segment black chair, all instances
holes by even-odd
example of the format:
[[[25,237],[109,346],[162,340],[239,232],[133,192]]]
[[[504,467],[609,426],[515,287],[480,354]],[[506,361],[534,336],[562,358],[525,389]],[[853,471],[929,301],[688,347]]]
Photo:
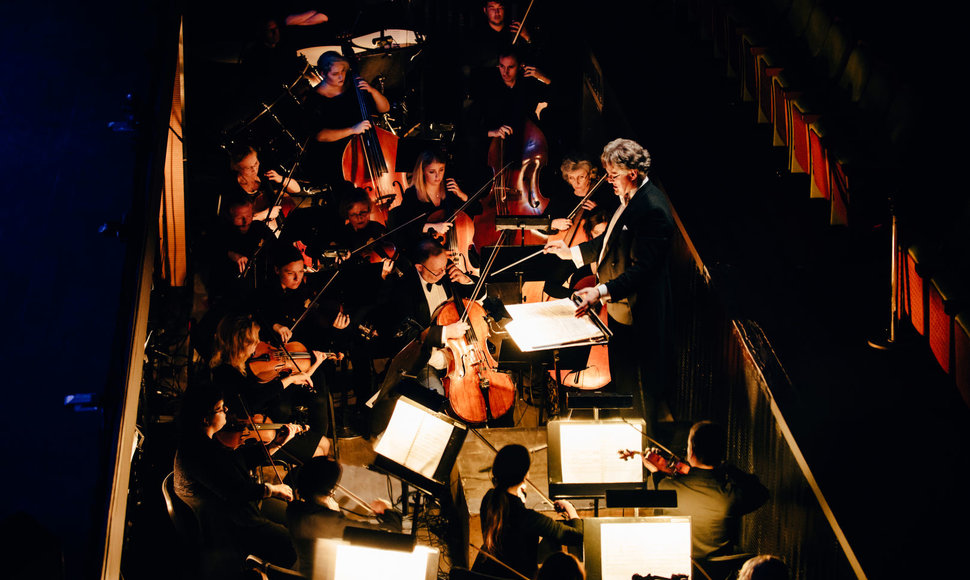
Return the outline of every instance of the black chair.
[[[168,514],[179,535],[187,544],[197,547],[201,545],[201,533],[199,523],[193,510],[177,496],[174,489],[174,472],[170,472],[164,479],[162,483],[162,493]]]

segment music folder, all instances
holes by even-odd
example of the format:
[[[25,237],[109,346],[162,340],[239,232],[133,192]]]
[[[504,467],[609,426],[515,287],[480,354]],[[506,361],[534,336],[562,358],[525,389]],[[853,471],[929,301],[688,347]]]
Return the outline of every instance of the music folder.
[[[395,403],[391,417],[386,428],[374,445],[376,456],[372,465],[432,495],[443,493],[449,485],[451,473],[467,434],[467,427],[461,422],[445,415],[431,410],[402,395]]]
[[[576,304],[572,299],[564,298],[557,300],[506,305],[506,309],[513,319],[504,326],[507,332],[522,352],[528,352],[568,347],[604,344],[608,342],[612,333],[600,319],[590,311],[587,315],[579,318],[575,316]]]
[[[644,469],[638,456],[623,461],[618,451],[627,449],[637,451],[643,450],[643,431],[645,424],[644,419],[630,420],[619,419],[597,420],[570,420],[552,420],[547,423],[549,495],[554,498],[604,498],[609,490],[638,490],[644,488]]]
[[[584,520],[584,562],[588,580],[629,580],[635,574],[645,577],[649,575],[666,578],[679,574],[691,578],[691,520],[689,516],[672,517],[637,517],[593,518]]]

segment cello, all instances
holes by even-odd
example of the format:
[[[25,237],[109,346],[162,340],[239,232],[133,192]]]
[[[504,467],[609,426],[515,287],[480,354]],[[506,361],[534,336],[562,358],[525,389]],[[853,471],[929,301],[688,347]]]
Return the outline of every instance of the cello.
[[[344,179],[367,191],[372,201],[371,219],[386,226],[389,208],[400,205],[406,182],[406,173],[395,171],[397,154],[398,137],[389,131],[373,125],[350,140],[344,150],[342,157],[342,169]],[[361,120],[369,120],[371,115],[365,99],[360,87],[361,77],[355,74],[352,79],[360,110]]]
[[[445,326],[463,320],[469,324],[463,337],[447,339],[446,348],[448,363],[448,372],[442,381],[453,412],[457,417],[470,424],[482,424],[493,418],[501,417],[513,407],[515,396],[515,385],[510,375],[496,370],[498,365],[483,342],[488,336],[488,325],[484,309],[474,298],[482,288],[485,279],[484,275],[477,283],[470,299],[459,298],[453,291],[451,299],[441,304],[433,315],[436,325]],[[493,252],[485,271],[491,266],[497,252]],[[451,286],[451,280],[445,275],[444,284]]]

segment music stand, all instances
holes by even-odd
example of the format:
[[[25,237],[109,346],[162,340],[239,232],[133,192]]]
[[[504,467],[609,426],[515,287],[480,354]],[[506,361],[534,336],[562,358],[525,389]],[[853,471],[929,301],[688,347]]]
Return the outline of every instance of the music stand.
[[[594,513],[598,513],[599,500],[605,498],[608,490],[640,490],[644,488],[644,469],[641,461],[635,458],[624,460],[620,458],[618,451],[626,449],[643,451],[643,429],[645,422],[641,419],[632,421],[614,420],[551,420],[547,425],[549,494],[552,498],[590,498],[594,500]]]
[[[396,402],[388,426],[373,445],[376,455],[373,465],[376,469],[394,476],[433,496],[441,496],[448,493],[451,473],[468,431],[462,422],[427,408],[402,395]]]
[[[669,578],[677,574],[691,578],[691,520],[689,516],[671,517],[597,518],[584,520],[584,563],[588,580],[602,580],[606,578],[632,578],[635,573],[645,577],[651,575]]]
[[[437,576],[439,555],[438,549],[418,544],[409,551],[374,546],[371,542],[358,543],[356,539],[347,540],[345,535],[345,540],[329,539],[316,539],[314,546],[311,579],[348,580],[358,578],[391,578],[403,580],[435,580]]]

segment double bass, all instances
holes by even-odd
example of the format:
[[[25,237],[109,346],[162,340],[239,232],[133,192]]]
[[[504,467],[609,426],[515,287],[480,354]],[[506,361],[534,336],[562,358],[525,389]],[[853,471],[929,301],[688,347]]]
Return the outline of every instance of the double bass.
[[[495,176],[491,193],[483,202],[483,213],[476,218],[474,244],[479,248],[495,244],[499,236],[495,226],[495,217],[509,215],[542,216],[549,201],[541,192],[539,182],[540,172],[548,160],[548,146],[544,134],[535,123],[527,119],[519,135],[513,134],[507,137],[493,137],[488,152],[488,164]],[[526,231],[524,243],[544,243],[544,239]],[[513,151],[518,152],[516,158],[511,157]],[[511,161],[512,167],[502,171]]]
[[[389,131],[373,125],[350,140],[344,150],[342,158],[343,179],[367,191],[372,201],[371,219],[386,226],[389,208],[400,204],[406,183],[406,173],[395,171],[397,155],[398,137]],[[351,78],[360,109],[361,120],[369,120],[371,116],[365,97],[358,85],[362,78],[354,74]]]

